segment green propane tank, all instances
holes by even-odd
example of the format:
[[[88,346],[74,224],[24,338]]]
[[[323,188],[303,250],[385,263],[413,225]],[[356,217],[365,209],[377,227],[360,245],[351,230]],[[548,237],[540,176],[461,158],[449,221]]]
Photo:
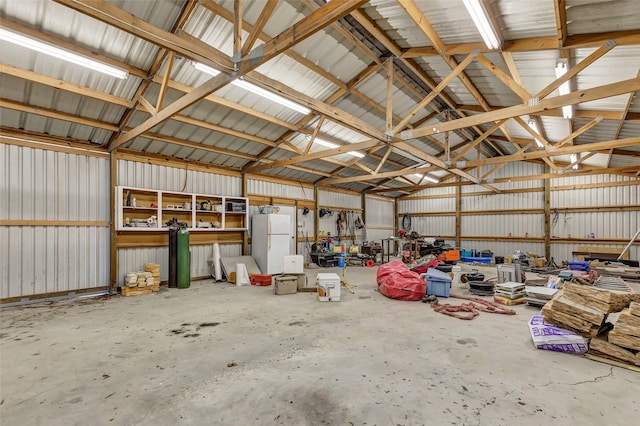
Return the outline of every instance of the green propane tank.
[[[177,239],[177,288],[188,288],[190,285],[190,261],[189,238],[189,230],[185,228],[181,228],[178,232]]]

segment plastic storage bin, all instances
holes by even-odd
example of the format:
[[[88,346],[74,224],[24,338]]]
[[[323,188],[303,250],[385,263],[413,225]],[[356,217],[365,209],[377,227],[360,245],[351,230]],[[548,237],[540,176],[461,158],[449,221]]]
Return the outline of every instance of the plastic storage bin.
[[[251,274],[250,277],[250,284],[256,286],[270,286],[272,283],[272,277],[271,275],[263,274]]]
[[[440,297],[449,297],[450,293],[451,285],[451,277],[446,273],[434,268],[429,268],[427,272],[426,278],[427,284],[427,295],[434,295]]]

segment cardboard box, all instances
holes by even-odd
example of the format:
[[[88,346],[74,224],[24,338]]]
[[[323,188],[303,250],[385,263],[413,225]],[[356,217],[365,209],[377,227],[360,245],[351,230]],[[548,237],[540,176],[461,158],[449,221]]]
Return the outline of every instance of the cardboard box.
[[[301,274],[304,272],[303,267],[304,269],[303,255],[290,255],[284,256],[283,263],[283,274]]]
[[[297,293],[298,283],[298,278],[295,276],[287,275],[282,276],[274,277],[274,283],[273,290],[275,295],[293,294]]]
[[[290,273],[292,274],[287,274],[287,275],[296,277],[297,281],[297,289],[299,290],[307,287],[308,279],[306,273],[302,273],[298,274]]]

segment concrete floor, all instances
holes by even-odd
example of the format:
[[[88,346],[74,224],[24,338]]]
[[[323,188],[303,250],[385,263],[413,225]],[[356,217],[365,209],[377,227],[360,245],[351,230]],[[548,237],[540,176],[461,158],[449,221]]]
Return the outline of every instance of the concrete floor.
[[[193,283],[190,289],[172,289],[145,296],[77,300],[2,309],[0,423],[4,425],[199,424],[247,425],[251,424],[318,425],[481,425],[616,425],[629,424],[640,415],[640,374],[572,355],[535,350],[526,323],[536,310],[516,305],[517,316],[482,314],[471,322],[436,314],[428,304],[389,300],[376,291],[375,268],[349,267],[347,281],[357,286],[353,295],[342,289],[342,302],[321,304],[312,292],[275,297],[270,287],[240,287],[208,281]],[[310,276],[338,269],[307,270]],[[483,268],[490,275],[495,268]]]

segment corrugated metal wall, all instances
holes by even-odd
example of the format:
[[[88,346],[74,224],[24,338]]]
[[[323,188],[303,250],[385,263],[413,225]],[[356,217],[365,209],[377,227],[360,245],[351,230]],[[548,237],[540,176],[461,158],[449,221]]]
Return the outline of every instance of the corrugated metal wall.
[[[216,195],[242,196],[242,181],[240,177],[223,175],[180,168],[163,166],[121,159],[117,163],[117,179],[118,185],[155,189]],[[160,263],[161,279],[165,281],[168,277],[168,247],[141,247],[139,248],[118,248],[118,269],[117,273],[118,285],[122,284],[126,272],[141,270],[144,263]],[[213,244],[191,246],[191,277],[202,277],[211,275],[208,260],[213,256]],[[221,256],[241,256],[242,248],[241,244],[220,244]]]
[[[552,223],[551,236],[561,238],[584,238],[588,235],[595,234],[593,243],[583,241],[572,244],[551,242],[552,255],[557,261],[573,259],[572,251],[576,251],[580,245],[599,247],[624,247],[622,243],[615,245],[598,243],[598,239],[610,239],[629,240],[640,226],[640,214],[636,211],[610,212],[565,212],[566,208],[585,207],[614,207],[640,204],[640,184],[619,185],[633,178],[611,175],[566,177],[551,180],[551,195]],[[472,237],[507,237],[544,239],[544,184],[543,180],[535,180],[492,183],[497,188],[507,192],[499,194],[488,194],[488,188],[477,185],[461,186],[461,246],[467,249],[489,249],[499,255],[508,255],[517,250],[528,251],[540,255],[544,255],[544,243],[530,241],[489,241]],[[428,198],[398,200],[398,214],[412,213],[412,229],[423,235],[433,236],[444,235],[455,236],[455,187],[425,189],[415,196]],[[523,175],[533,175],[544,173],[544,165],[529,163],[509,163],[489,176],[495,179]],[[631,247],[631,257],[637,260],[640,250],[637,245]],[[467,214],[482,211],[500,211],[508,214]],[[444,214],[433,216],[419,216],[420,212],[432,214],[437,212]],[[579,188],[589,184],[604,185],[596,188]],[[488,166],[481,169],[482,175],[492,168]],[[527,208],[538,211],[526,213]]]
[[[582,185],[597,184],[614,184],[631,180],[627,177],[611,175],[596,175],[569,177],[553,180],[551,196],[552,220],[552,236],[564,238],[586,238],[592,234],[596,237],[593,242],[582,242],[578,244],[552,244],[552,256],[557,259],[572,259],[571,252],[577,250],[577,245],[592,247],[614,247],[622,249],[625,244],[611,245],[598,243],[597,239],[620,239],[628,241],[640,227],[640,213],[636,211],[608,212],[568,212],[564,210],[569,207],[607,207],[636,205],[640,204],[640,185],[635,184],[589,188],[578,188]],[[630,259],[640,259],[640,249],[637,244],[630,247]],[[555,186],[565,189],[559,190],[553,190]]]
[[[297,247],[297,253],[301,255],[305,256],[304,262],[309,262],[308,253],[310,249],[307,245],[307,238],[310,246],[315,240],[314,232],[315,226],[315,211],[311,208],[306,215],[303,215],[303,209],[298,209],[297,219],[298,231],[297,236],[300,237],[305,238],[305,242],[298,242]]]
[[[240,177],[229,176],[180,168],[170,167],[120,159],[117,163],[117,184],[123,186],[129,186],[152,189],[183,192],[190,192],[204,194],[232,196],[242,196],[242,181]]]
[[[385,200],[375,197],[365,196],[365,223],[367,227],[366,240],[379,242],[383,239],[394,235],[394,206],[395,202],[393,199]]]
[[[15,220],[61,221],[68,225],[75,221],[109,223],[109,159],[5,144],[0,144],[0,162],[3,166],[0,211],[0,220]],[[69,292],[85,289],[109,286],[109,226],[0,226],[0,294],[0,298],[27,297],[48,293]]]
[[[304,200],[314,200],[314,190],[311,188],[305,187],[301,185],[285,185],[285,184],[253,179],[247,179],[247,192],[251,195],[258,195],[274,197],[295,199]]]
[[[327,215],[320,219],[319,224],[319,231],[329,233],[334,237],[338,235],[338,231],[336,222],[339,210],[349,211],[353,211],[358,215],[362,215],[362,200],[361,196],[339,192],[334,192],[319,190],[319,207],[330,207],[334,212],[332,216]],[[364,231],[356,231],[356,243],[361,243],[364,237]],[[346,235],[347,231],[342,229],[341,235]],[[349,237],[349,242],[352,240]]]

